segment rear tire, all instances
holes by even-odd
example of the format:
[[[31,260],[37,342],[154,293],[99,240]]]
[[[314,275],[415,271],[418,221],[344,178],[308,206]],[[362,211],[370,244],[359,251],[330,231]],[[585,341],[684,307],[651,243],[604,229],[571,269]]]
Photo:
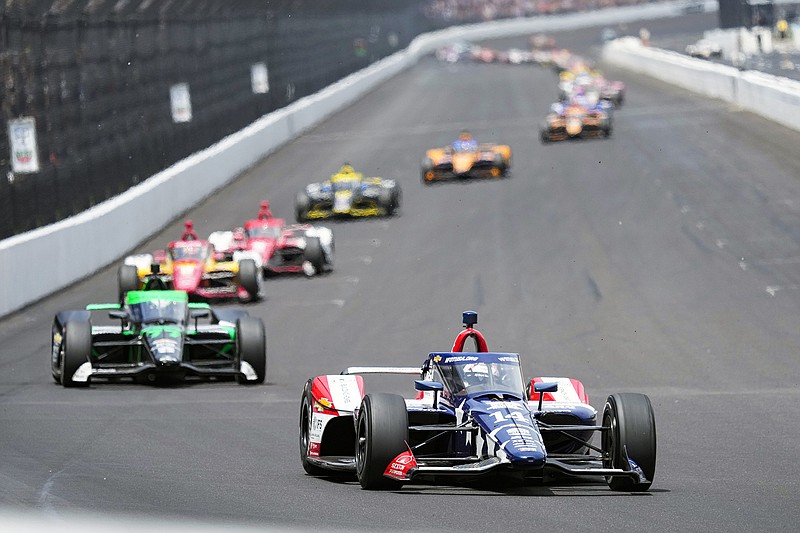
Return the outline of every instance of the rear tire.
[[[324,272],[323,271],[325,266],[325,258],[319,237],[306,237],[306,247],[304,253],[304,260],[309,261],[315,270],[314,275],[318,275]]]
[[[130,291],[138,290],[140,283],[137,266],[132,265],[121,265],[118,270],[118,279],[119,301],[124,302],[125,295]]]
[[[396,456],[407,450],[408,432],[408,414],[405,402],[400,395],[382,393],[373,393],[365,396],[362,402],[357,423],[356,442],[356,472],[362,489],[371,490],[384,490],[399,489],[404,483],[387,478],[382,474]]]
[[[89,387],[89,381],[83,382],[77,382],[73,380],[73,376],[80,366],[86,362],[90,361],[90,357],[92,348],[92,336],[91,325],[89,321],[69,321],[65,324],[62,342],[63,348],[60,365],[61,367],[61,384],[65,387]]]
[[[299,191],[296,197],[295,204],[295,214],[297,222],[303,222],[308,221],[307,214],[310,208],[310,200],[308,196],[304,191]]]
[[[434,169],[433,161],[430,158],[426,157],[422,159],[421,168],[421,179],[424,185],[429,185],[435,180],[436,176]]]
[[[304,388],[303,395],[301,399],[301,405],[299,425],[299,438],[300,458],[303,468],[307,474],[314,476],[324,475],[327,473],[324,469],[312,464],[308,461],[309,453],[310,433],[313,416],[313,398],[311,393],[312,383],[313,380],[308,380]]]
[[[242,259],[239,263],[239,269],[238,276],[240,285],[246,290],[252,301],[258,299],[259,293],[259,271],[254,260],[250,259]]]
[[[627,463],[625,454],[640,467],[648,481],[643,484],[626,477],[607,477],[606,482],[613,491],[639,492],[648,490],[653,480],[656,463],[656,431],[654,414],[650,400],[646,395],[634,393],[618,393],[609,396],[603,412],[603,426],[610,429],[603,432],[602,447],[604,458],[604,467],[630,470],[631,466]]]
[[[379,192],[378,201],[379,205],[384,209],[386,216],[393,216],[395,209],[393,198],[393,190],[385,188],[381,188]]]
[[[495,153],[494,158],[494,167],[499,170],[498,177],[503,177],[506,173],[507,169],[505,160],[502,154],[498,153]]]
[[[236,322],[237,350],[238,354],[237,359],[240,367],[242,362],[247,363],[252,367],[256,374],[256,380],[249,381],[242,373],[237,374],[237,382],[244,385],[253,384],[260,384],[264,382],[267,366],[266,339],[263,323],[260,319],[249,317],[242,317]]]

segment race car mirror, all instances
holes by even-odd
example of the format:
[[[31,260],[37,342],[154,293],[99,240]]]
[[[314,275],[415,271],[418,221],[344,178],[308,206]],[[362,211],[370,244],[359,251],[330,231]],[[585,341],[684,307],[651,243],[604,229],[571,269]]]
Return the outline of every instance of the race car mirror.
[[[127,312],[123,310],[110,310],[108,316],[113,319],[118,319],[124,322],[128,319],[129,316]]]
[[[534,384],[534,391],[539,393],[538,411],[542,411],[543,393],[548,392],[550,393],[558,391],[558,382],[552,382],[549,383],[545,382],[538,382]]]
[[[434,391],[433,403],[432,407],[435,409],[438,408],[438,400],[439,392],[443,390],[444,387],[442,383],[436,381],[422,380],[415,380],[415,389],[419,391]]]
[[[198,319],[207,317],[211,314],[208,309],[192,309],[190,312],[190,316],[195,322],[195,330],[197,330],[198,324]]]

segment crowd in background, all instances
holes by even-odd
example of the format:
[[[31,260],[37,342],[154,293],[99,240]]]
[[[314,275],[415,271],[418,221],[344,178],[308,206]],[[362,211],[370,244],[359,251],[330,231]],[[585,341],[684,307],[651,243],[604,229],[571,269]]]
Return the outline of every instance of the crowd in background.
[[[455,22],[473,22],[548,14],[593,10],[611,7],[653,3],[647,0],[432,0],[426,8],[426,14],[433,18]]]

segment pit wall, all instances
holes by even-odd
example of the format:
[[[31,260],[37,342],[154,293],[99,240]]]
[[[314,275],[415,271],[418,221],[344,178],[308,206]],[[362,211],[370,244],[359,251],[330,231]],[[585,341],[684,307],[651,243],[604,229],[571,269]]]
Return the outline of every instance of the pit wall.
[[[116,261],[190,208],[229,183],[263,158],[398,73],[411,66],[438,47],[458,39],[478,40],[543,32],[552,32],[678,16],[684,2],[667,3],[609,9],[603,11],[500,21],[451,28],[418,36],[407,48],[286,107],[263,117],[244,129],[156,174],[135,187],[80,214],[53,224],[0,241],[0,317],[16,311],[57,291]],[[626,54],[632,64],[638,63],[633,52]]]
[[[606,44],[603,49],[603,61],[683,88],[707,96],[723,100],[794,130],[800,130],[800,82],[755,71],[744,70],[682,55],[678,53],[644,46],[638,38],[626,37]]]

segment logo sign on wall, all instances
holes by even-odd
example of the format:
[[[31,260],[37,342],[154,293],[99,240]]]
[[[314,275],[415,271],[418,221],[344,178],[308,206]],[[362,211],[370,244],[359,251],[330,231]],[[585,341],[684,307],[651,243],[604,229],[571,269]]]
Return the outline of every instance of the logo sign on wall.
[[[39,171],[39,165],[35,121],[34,117],[25,117],[8,121],[12,169],[13,173],[35,173]]]
[[[251,66],[251,78],[252,92],[255,94],[263,94],[269,92],[268,71],[265,63],[257,63],[252,65]]]
[[[192,111],[189,87],[187,83],[174,84],[170,89],[171,109],[173,122],[178,123],[190,122],[192,119]]]

